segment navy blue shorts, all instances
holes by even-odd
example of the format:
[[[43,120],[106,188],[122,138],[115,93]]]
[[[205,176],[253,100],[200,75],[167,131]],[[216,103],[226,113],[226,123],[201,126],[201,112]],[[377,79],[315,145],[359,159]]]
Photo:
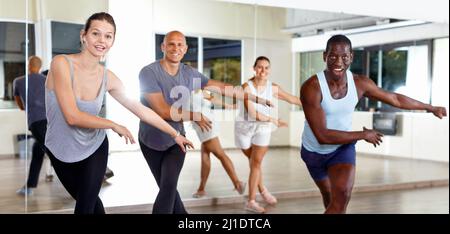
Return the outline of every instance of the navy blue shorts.
[[[328,173],[327,171],[330,166],[337,164],[350,164],[355,165],[356,155],[355,147],[355,143],[351,143],[349,144],[345,144],[341,146],[333,152],[326,154],[321,154],[309,151],[305,149],[302,144],[301,153],[301,158],[305,163],[312,178],[316,181],[322,180],[328,178]]]

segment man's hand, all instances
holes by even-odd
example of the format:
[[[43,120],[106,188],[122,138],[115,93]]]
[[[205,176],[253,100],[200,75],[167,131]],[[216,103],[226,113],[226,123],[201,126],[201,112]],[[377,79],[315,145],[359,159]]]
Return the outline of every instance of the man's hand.
[[[380,133],[374,130],[368,129],[364,127],[363,126],[364,140],[366,141],[373,144],[374,146],[375,147],[381,143],[382,141],[383,134]]]
[[[446,110],[445,107],[435,106],[433,106],[430,112],[434,114],[437,117],[441,119],[443,118],[441,117],[447,116]]]

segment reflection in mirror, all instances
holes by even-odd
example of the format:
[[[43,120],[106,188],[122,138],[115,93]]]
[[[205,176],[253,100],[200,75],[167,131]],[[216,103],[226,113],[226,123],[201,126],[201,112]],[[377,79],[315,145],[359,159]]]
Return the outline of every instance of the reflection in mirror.
[[[13,108],[18,108],[14,101],[13,86],[13,82],[15,78],[25,75],[26,68],[25,53],[28,48],[28,55],[35,55],[35,50],[34,42],[35,40],[34,33],[35,31],[33,23],[28,24],[29,43],[27,48],[25,38],[26,38],[25,31],[26,24],[24,19],[23,22],[9,22],[5,20],[0,20],[0,88],[1,86],[0,95],[0,109]]]
[[[96,11],[106,11],[107,1],[76,1],[78,2],[49,0],[43,1],[13,0],[0,0],[0,120],[0,158],[0,168],[2,173],[11,173],[2,177],[1,201],[0,213],[11,213],[34,212],[40,210],[53,210],[58,202],[51,194],[59,189],[63,194],[64,190],[59,184],[47,183],[53,180],[55,175],[47,157],[44,157],[43,145],[46,125],[45,118],[45,103],[44,94],[46,77],[50,62],[53,56],[63,53],[75,53],[79,51],[80,47],[79,39],[80,29],[86,19],[86,15]],[[55,209],[62,209],[57,204]],[[76,14],[65,14],[71,11]]]
[[[53,20],[51,24],[52,57],[53,57],[59,54],[70,54],[79,53],[81,47],[79,37],[80,32],[83,28],[83,24],[70,23],[60,22]]]
[[[10,1],[12,0],[0,0],[0,121],[0,168],[2,176],[0,182],[3,186],[0,190],[0,213],[21,213],[26,212],[26,200],[27,198],[25,193],[20,194],[20,188],[23,186],[26,179],[26,173],[27,161],[31,156],[29,144],[33,143],[27,138],[31,135],[27,128],[27,118],[24,110],[27,106],[25,83],[25,78],[27,70],[27,58],[28,54],[34,55],[35,29],[33,22],[29,21],[26,16],[26,0]],[[29,34],[28,40],[32,42],[32,46],[27,44],[27,34]],[[19,196],[14,192],[19,192]]]

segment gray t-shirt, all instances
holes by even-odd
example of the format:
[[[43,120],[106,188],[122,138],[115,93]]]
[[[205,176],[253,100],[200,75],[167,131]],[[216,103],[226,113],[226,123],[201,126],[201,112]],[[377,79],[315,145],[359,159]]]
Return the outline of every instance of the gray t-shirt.
[[[28,128],[35,122],[46,119],[45,98],[45,87],[46,77],[40,74],[30,74],[28,77],[28,96],[29,100],[28,105]],[[21,99],[24,105],[26,105],[25,78],[23,75],[22,77],[16,78],[13,82],[14,92],[14,96],[19,96]]]
[[[153,108],[145,99],[143,93],[162,93],[166,102],[173,107],[182,108],[182,104],[184,106],[189,105],[189,100],[191,91],[203,88],[208,82],[208,78],[190,66],[181,63],[178,72],[174,77],[164,71],[159,60],[146,66],[141,70],[139,76],[141,96],[141,100],[142,104],[150,108]],[[139,140],[148,147],[155,150],[162,151],[166,150],[176,143],[174,139],[168,134],[151,125],[149,125],[142,121],[140,121],[139,132]],[[184,135],[185,133],[182,120],[178,122],[166,120],[170,125]]]

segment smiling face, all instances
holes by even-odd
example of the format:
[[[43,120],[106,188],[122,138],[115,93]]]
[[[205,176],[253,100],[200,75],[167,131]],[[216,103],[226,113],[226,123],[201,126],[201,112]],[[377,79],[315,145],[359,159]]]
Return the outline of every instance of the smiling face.
[[[161,49],[164,54],[164,59],[171,63],[179,63],[183,58],[188,48],[185,37],[182,33],[175,31],[169,33],[165,36],[164,41],[161,45]]]
[[[350,66],[353,60],[353,53],[350,46],[346,43],[342,42],[336,42],[331,44],[329,49],[323,53],[323,58],[326,63],[326,69],[329,74],[334,78],[341,78],[345,76],[347,70]]]
[[[108,22],[104,20],[92,20],[90,27],[87,31],[82,31],[81,35],[81,39],[83,43],[84,48],[88,51],[93,55],[97,57],[101,57],[105,55],[109,50],[112,46],[114,42],[115,27]]]
[[[267,79],[270,73],[270,62],[262,59],[257,61],[255,67],[254,65],[255,77],[262,79]]]

